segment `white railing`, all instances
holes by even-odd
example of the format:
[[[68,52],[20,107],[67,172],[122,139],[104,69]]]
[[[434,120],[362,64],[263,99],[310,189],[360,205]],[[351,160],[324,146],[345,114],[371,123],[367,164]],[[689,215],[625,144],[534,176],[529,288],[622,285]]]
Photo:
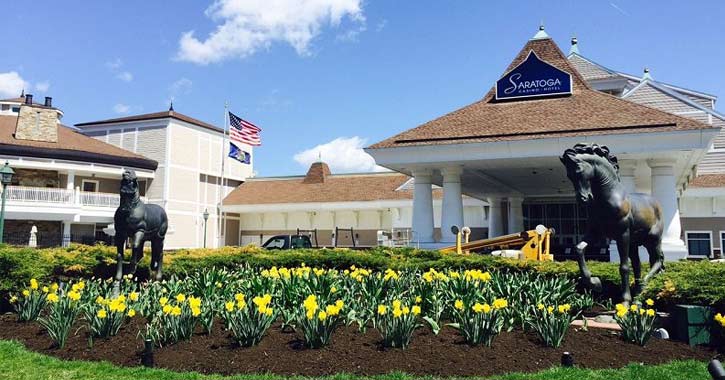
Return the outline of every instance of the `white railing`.
[[[14,201],[38,203],[61,203],[70,204],[74,202],[74,191],[65,189],[55,188],[25,187],[27,186],[8,186],[6,196],[6,200],[10,202]]]
[[[80,203],[85,206],[104,207],[108,207],[115,208],[119,206],[120,200],[120,196],[117,194],[106,193],[92,192],[80,192]]]
[[[6,199],[9,204],[16,203],[45,203],[60,204],[68,206],[75,206],[79,207],[83,206],[111,208],[117,208],[120,203],[120,197],[118,194],[94,192],[85,192],[78,190],[73,190],[57,188],[27,187],[25,186],[8,186],[6,195]],[[141,201],[146,201],[145,197],[141,197]]]

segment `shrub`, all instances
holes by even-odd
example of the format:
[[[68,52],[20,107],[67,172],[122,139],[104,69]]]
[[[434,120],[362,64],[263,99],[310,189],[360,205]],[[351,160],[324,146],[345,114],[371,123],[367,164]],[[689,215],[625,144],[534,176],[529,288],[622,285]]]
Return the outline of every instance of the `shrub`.
[[[411,305],[403,305],[401,301],[396,299],[390,305],[382,304],[377,306],[376,326],[380,333],[383,339],[383,346],[388,347],[407,348],[410,343],[414,330],[419,326],[418,317],[421,312],[421,307],[415,304]]]
[[[547,306],[543,304],[538,304],[536,310],[529,321],[529,324],[547,346],[557,348],[559,347],[571,323],[577,316],[571,313],[571,305],[567,304]]]
[[[646,308],[640,305],[633,304],[629,307],[622,304],[616,304],[616,310],[615,319],[622,331],[622,337],[625,341],[639,344],[640,346],[644,346],[651,336],[654,329],[654,324],[656,317],[656,313],[654,309],[650,308]],[[654,305],[654,301],[649,299],[645,302],[649,306]]]
[[[226,324],[231,331],[233,336],[240,346],[245,347],[253,346],[259,343],[266,332],[277,316],[277,312],[271,305],[272,298],[270,294],[266,294],[262,296],[257,296],[253,298],[253,305],[247,304],[245,294],[237,293],[234,300],[225,302],[225,310],[222,314]]]

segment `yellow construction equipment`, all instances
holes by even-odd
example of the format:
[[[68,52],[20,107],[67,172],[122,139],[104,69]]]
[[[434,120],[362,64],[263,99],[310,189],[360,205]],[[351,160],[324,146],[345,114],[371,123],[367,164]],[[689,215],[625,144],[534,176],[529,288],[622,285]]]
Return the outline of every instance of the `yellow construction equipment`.
[[[451,229],[457,235],[456,245],[439,249],[443,253],[457,253],[461,254],[465,253],[476,252],[500,250],[517,250],[521,252],[517,255],[521,260],[553,261],[553,256],[550,252],[550,239],[555,231],[542,225],[538,225],[535,230],[530,230],[519,233],[500,236],[487,239],[479,240],[468,242],[468,236],[471,230],[464,227],[461,232],[457,227]],[[462,243],[462,234],[466,241]]]

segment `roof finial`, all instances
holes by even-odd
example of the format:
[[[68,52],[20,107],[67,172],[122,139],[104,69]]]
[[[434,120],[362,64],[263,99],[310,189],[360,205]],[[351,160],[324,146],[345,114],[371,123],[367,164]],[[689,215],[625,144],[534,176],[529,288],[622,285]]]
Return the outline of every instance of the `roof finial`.
[[[318,162],[322,162],[322,154],[321,150],[319,151],[318,152]]]
[[[644,70],[643,77],[642,75],[642,80],[653,80],[652,75],[651,77],[650,71],[648,67],[645,67]]]
[[[534,39],[542,39],[549,38],[548,34],[545,31],[543,20],[542,20],[540,24],[538,32],[531,38]]]
[[[24,88],[22,88],[20,96],[20,98],[23,98],[25,95]]]
[[[578,43],[577,37],[575,36],[574,35],[571,39],[571,44],[569,52],[569,54],[579,54]]]
[[[172,112],[174,111],[173,105],[173,101],[174,100],[170,101],[169,111]]]

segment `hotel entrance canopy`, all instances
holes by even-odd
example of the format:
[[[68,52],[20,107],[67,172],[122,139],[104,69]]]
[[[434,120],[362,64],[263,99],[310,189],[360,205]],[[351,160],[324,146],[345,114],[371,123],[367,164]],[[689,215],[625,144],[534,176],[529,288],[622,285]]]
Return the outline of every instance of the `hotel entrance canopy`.
[[[572,187],[558,158],[564,150],[582,141],[607,146],[620,160],[620,176],[630,191],[641,190],[650,192],[662,202],[669,223],[666,241],[684,249],[680,236],[677,208],[677,195],[693,175],[694,168],[709,147],[719,128],[622,99],[592,89],[566,58],[554,41],[541,30],[519,52],[497,84],[482,99],[431,121],[374,144],[365,150],[375,158],[377,164],[415,177],[414,222],[422,239],[433,240],[429,230],[428,193],[431,182],[443,186],[447,212],[442,215],[442,231],[464,222],[458,212],[461,193],[497,204],[501,198],[509,198],[508,218],[502,218],[506,223],[496,222],[498,210],[492,206],[489,217],[491,224],[489,234],[495,236],[504,232],[502,226],[507,223],[509,231],[521,227],[521,199],[536,197],[571,197]],[[518,97],[502,98],[501,86],[512,86],[512,92],[522,92]],[[452,239],[452,235],[443,236],[444,241]]]

